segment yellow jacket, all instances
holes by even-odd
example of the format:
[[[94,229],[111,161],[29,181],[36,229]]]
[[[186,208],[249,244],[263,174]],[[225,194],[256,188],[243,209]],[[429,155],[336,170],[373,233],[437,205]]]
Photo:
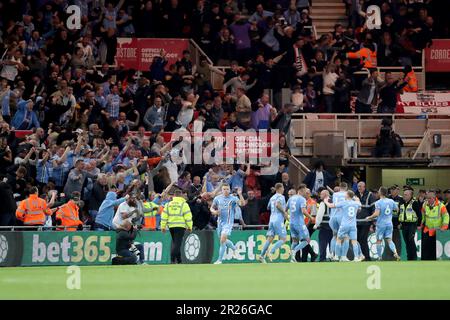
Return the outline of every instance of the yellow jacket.
[[[162,213],[161,218],[161,229],[166,229],[166,227],[170,228],[179,227],[183,228],[192,229],[193,222],[192,221],[192,214],[189,206],[185,199],[181,197],[174,197],[170,202],[166,204]]]

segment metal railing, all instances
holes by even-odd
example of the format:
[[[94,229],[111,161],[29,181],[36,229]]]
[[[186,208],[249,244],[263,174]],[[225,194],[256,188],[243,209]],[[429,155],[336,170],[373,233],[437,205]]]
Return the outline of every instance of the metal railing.
[[[422,66],[415,66],[411,68],[415,71],[415,72],[418,79],[419,91],[427,89],[426,88],[426,77],[424,65],[424,62],[422,62]],[[378,71],[381,73],[385,73],[390,71],[397,72],[402,72],[404,68],[405,67],[399,66],[377,66]],[[369,76],[369,70],[366,68],[362,68],[362,69],[353,73],[355,75],[365,75]]]
[[[354,153],[350,152],[351,157],[367,157],[367,153],[375,147],[375,142],[381,126],[381,120],[387,118],[392,119],[392,128],[403,139],[404,145],[402,149],[404,159],[420,160],[427,159],[433,159],[433,166],[438,156],[440,158],[439,165],[442,166],[450,163],[450,155],[448,147],[450,138],[449,130],[450,126],[450,115],[419,114],[294,114],[291,122],[291,126],[296,140],[295,145],[298,148],[290,149],[295,151],[294,155],[308,157],[313,156],[312,150],[314,134],[326,128],[329,130],[336,130],[345,131],[347,149],[351,146],[347,143],[354,143],[354,148],[357,156],[353,156]],[[434,147],[431,139],[432,133],[438,133],[442,135],[442,146]],[[418,154],[424,154],[425,157],[418,158]]]
[[[71,229],[78,228],[75,226],[0,226],[0,231],[4,230],[11,231],[24,231],[32,229],[33,230],[37,229],[37,231],[45,231],[49,230],[66,231],[67,229]],[[92,226],[88,225],[83,225],[83,230],[77,230],[80,231],[90,231]],[[60,229],[65,229],[63,230],[58,230]]]

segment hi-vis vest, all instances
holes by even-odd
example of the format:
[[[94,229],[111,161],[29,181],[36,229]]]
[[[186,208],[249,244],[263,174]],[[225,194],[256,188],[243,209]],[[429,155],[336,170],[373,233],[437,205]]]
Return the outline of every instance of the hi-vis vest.
[[[376,51],[372,51],[367,48],[361,48],[359,51],[355,52],[351,52],[347,53],[347,57],[351,59],[360,59],[360,63],[363,64],[364,69],[365,68],[376,68],[377,66],[377,55]]]
[[[427,202],[424,203],[422,209],[422,216],[423,214],[422,221],[423,225],[429,229],[435,229],[440,228],[444,225],[449,225],[449,214],[446,209],[445,205],[437,199],[436,200],[434,205],[431,209]]]
[[[308,213],[312,216],[312,220],[311,223],[314,224],[315,222],[315,217],[317,213],[318,207],[319,206],[317,202],[314,199],[310,198],[309,198],[306,203],[306,208]],[[309,221],[309,218],[305,216],[304,219],[306,225],[308,225]]]
[[[418,90],[418,81],[415,73],[413,69],[411,72],[410,72],[406,75],[407,81],[407,85],[403,88],[404,92],[417,92]]]
[[[79,218],[79,208],[75,203],[74,201],[70,200],[70,201],[59,208],[56,212],[56,219],[60,219],[61,221],[61,226],[72,227],[74,228],[57,228],[57,230],[70,231],[76,231],[78,226],[82,223]]]
[[[413,199],[409,202],[409,204],[408,205],[404,204],[400,205],[399,211],[400,209],[399,217],[399,221],[402,222],[417,222],[418,218],[416,213],[413,208],[413,203],[417,200]]]
[[[36,226],[40,226],[44,225],[46,219],[46,215],[51,215],[52,213],[50,209],[48,208],[47,203],[44,199],[39,198],[37,194],[31,194],[26,200],[21,201],[16,211],[16,218],[21,221],[23,221],[24,225]]]
[[[143,224],[144,229],[155,230],[156,228],[156,215],[158,212],[160,208],[161,207],[152,201],[150,202],[147,201],[143,203],[144,213],[144,226]]]
[[[174,197],[173,200],[166,204],[162,213],[161,218],[161,229],[165,229],[167,227],[172,228],[176,227],[192,229],[192,214],[189,206],[185,199],[181,197]]]

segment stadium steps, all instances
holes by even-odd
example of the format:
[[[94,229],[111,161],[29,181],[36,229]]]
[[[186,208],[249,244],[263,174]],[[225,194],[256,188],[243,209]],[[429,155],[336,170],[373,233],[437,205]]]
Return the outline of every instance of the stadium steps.
[[[315,25],[318,37],[334,30],[334,25],[338,23],[347,26],[348,19],[346,14],[345,5],[342,0],[314,0],[312,5],[311,12],[311,17],[313,20],[313,24]]]

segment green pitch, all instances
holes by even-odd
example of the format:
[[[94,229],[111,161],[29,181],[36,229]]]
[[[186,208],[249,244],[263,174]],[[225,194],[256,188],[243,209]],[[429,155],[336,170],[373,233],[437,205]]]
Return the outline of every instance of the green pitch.
[[[283,263],[265,264],[181,265],[104,266],[93,266],[81,267],[81,290],[68,290],[66,284],[69,275],[66,267],[0,268],[0,299],[302,299],[450,299],[450,284],[448,280],[450,269],[450,262],[438,261],[434,262],[321,263]],[[377,284],[376,275],[367,267],[379,265],[381,289],[368,290],[367,282],[372,286]]]

